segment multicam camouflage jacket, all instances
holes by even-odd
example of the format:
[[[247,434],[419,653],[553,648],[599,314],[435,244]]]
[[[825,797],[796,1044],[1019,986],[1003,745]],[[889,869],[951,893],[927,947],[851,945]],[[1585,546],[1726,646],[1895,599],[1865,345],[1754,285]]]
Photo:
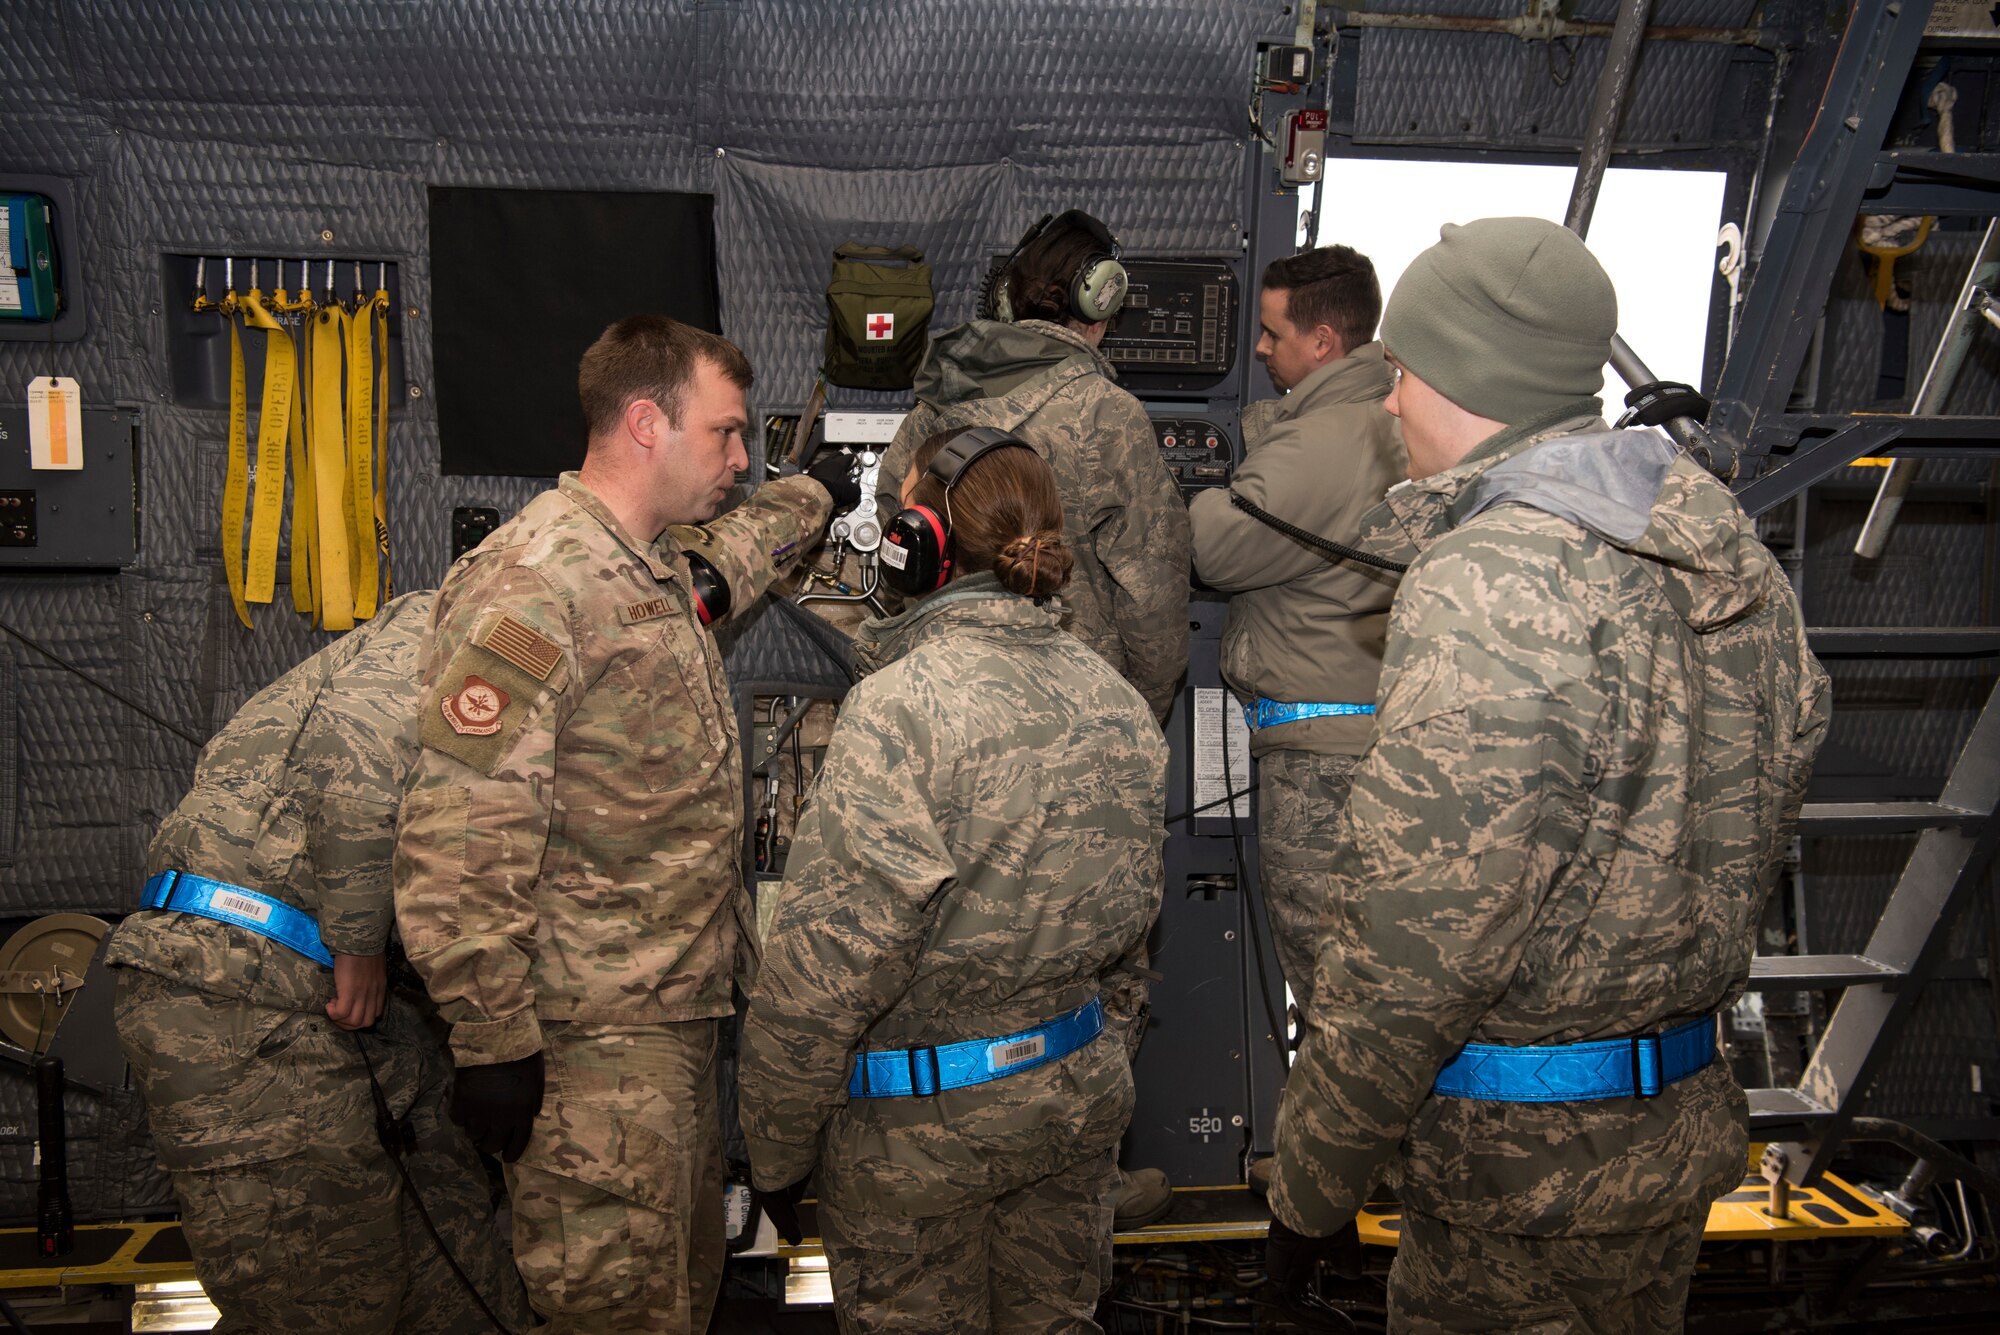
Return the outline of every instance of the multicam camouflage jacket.
[[[884,515],[901,509],[900,490],[918,445],[941,430],[985,425],[1014,433],[1052,465],[1064,506],[1066,535],[1077,564],[1062,597],[1068,611],[1067,628],[1133,683],[1162,721],[1172,704],[1188,661],[1191,536],[1186,510],[1160,453],[1150,420],[1134,396],[1114,384],[1112,366],[1089,342],[1064,326],[1035,319],[1011,324],[977,320],[938,335],[915,379],[917,406],[905,419],[882,463],[879,485]]]
[[[856,1049],[891,1050],[1005,1036],[1056,1017],[1105,992],[1130,993],[1119,968],[1142,943],[1160,908],[1165,744],[1141,696],[1058,625],[1055,612],[1007,592],[988,573],[963,579],[897,617],[863,627],[861,654],[879,667],[848,695],[797,837],[750,1008],[741,1073],[741,1115],[757,1183],[771,1188],[800,1179],[818,1163],[821,1196],[843,1206],[924,1218],[995,1197],[1115,1145],[1132,1115],[1133,1093],[1125,1044],[1109,1032],[1067,1057],[982,1085],[917,1096],[849,1100],[847,1089]]]
[[[539,1018],[630,1024],[728,1015],[747,897],[739,872],[743,801],[736,724],[718,646],[693,613],[674,535],[650,544],[633,536],[575,474],[568,474],[452,568],[441,590],[419,680],[422,747],[406,792],[395,852],[396,915],[405,948],[451,1025],[455,1059],[473,1065],[519,1059],[542,1048]],[[830,504],[823,486],[803,476],[772,483],[708,529],[732,583],[732,607],[742,612],[816,534]]]
[[[393,923],[390,870],[401,787],[417,752],[417,722],[411,686],[435,594],[428,590],[405,595],[256,694],[206,746],[197,765],[194,786],[159,829],[148,851],[148,875],[175,869],[243,886],[303,909],[317,919],[322,942],[336,954],[371,955],[385,949]],[[107,948],[107,962],[151,972],[216,996],[287,1009],[318,1011],[333,999],[332,971],[285,945],[240,927],[174,911],[141,911],[124,919]]]
[[[1494,436],[1454,469],[1392,490],[1365,545],[1413,561],[1392,609],[1375,740],[1363,758],[1342,818],[1306,1038],[1280,1104],[1274,1212],[1291,1227],[1322,1235],[1345,1223],[1384,1167],[1398,1167],[1404,1205],[1464,1227],[1528,1235],[1640,1232],[1685,1215],[1739,1180],[1745,1160],[1744,1098],[1725,1062],[1671,1085],[1657,1097],[1528,1103],[1431,1096],[1434,1074],[1467,1041],[1518,1047],[1635,1036],[1715,1013],[1738,995],[1748,975],[1756,925],[1788,842],[1827,717],[1827,679],[1807,649],[1794,591],[1731,493],[1652,430],[1607,433],[1591,401]]]

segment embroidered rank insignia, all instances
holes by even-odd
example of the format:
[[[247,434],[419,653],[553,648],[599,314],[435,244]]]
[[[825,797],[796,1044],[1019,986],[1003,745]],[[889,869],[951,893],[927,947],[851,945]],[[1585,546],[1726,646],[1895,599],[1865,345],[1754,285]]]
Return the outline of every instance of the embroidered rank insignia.
[[[638,622],[666,616],[674,610],[674,605],[667,599],[662,597],[630,604],[621,609],[620,616],[621,623],[629,625]]]
[[[508,615],[497,620],[477,643],[519,668],[538,681],[546,681],[561,659],[561,650],[554,642],[524,622]]]
[[[468,674],[456,693],[442,698],[441,707],[444,718],[454,731],[462,735],[491,736],[500,730],[502,716],[510,700],[507,693],[478,675]]]

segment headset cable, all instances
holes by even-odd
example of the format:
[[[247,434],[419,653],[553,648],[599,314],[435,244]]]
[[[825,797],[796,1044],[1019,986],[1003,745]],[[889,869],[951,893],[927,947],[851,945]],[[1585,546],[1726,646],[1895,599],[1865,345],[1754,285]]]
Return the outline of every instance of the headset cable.
[[[406,1118],[398,1118],[391,1111],[360,1031],[349,1031],[366,1067],[375,1109],[378,1138],[397,1171],[406,1191],[434,1245],[469,1296],[500,1335],[520,1335],[497,1316],[446,1244],[430,1215],[421,1195],[404,1162],[403,1154],[415,1146],[415,1132]]]

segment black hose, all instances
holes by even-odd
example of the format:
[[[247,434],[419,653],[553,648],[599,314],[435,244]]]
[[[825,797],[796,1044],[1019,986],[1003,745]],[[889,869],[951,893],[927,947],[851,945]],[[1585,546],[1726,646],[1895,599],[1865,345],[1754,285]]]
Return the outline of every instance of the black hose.
[[[1259,929],[1259,918],[1265,914],[1264,888],[1259,875],[1255,873],[1247,861],[1234,798],[1226,799],[1233,851],[1237,866],[1238,881],[1246,896],[1246,920],[1255,967],[1259,997],[1270,1028],[1271,1039],[1278,1051],[1281,1071],[1289,1071],[1290,1055],[1285,1027],[1274,1007],[1266,966],[1263,936]],[[1223,777],[1225,793],[1230,793],[1233,787],[1229,764],[1230,741],[1226,712],[1222,720],[1221,737]]]
[[[412,1147],[413,1135],[407,1122],[393,1116],[360,1031],[349,1031],[366,1067],[377,1118],[377,1130],[384,1150],[396,1170],[409,1200],[439,1253],[468,1295],[500,1335],[518,1335],[498,1317],[445,1242],[430,1215],[422,1196],[403,1159],[404,1150]]]
[[[0,1318],[4,1318],[9,1329],[19,1335],[33,1335],[31,1329],[27,1326],[14,1307],[5,1298],[0,1298]]]
[[[1164,818],[1163,825],[1172,825],[1227,803],[1231,803],[1258,790],[1259,784],[1254,782],[1242,790],[1226,791],[1226,795],[1183,811],[1169,814]],[[1229,785],[1225,779],[1225,790]]]
[[[1352,561],[1400,575],[1408,570],[1408,564],[1398,562],[1327,539],[1279,518],[1232,490],[1230,496],[1232,505],[1285,536],[1333,559]]]

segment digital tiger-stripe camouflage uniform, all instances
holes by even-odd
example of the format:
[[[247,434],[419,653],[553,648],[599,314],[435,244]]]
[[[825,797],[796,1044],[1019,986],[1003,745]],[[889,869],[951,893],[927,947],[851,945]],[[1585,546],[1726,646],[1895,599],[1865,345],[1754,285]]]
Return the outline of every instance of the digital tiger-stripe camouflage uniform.
[[[404,1162],[438,1231],[487,1302],[517,1329],[529,1319],[518,1278],[497,1232],[486,1173],[464,1134],[446,1115],[451,1063],[410,999],[393,993],[374,1031],[350,1036],[329,1021],[333,971],[286,945],[236,925],[173,911],[140,911],[124,919],[106,949],[118,970],[117,1032],[148,1110],[157,1154],[173,1179],[198,1278],[222,1315],[217,1331],[246,1335],[337,1329],[363,1335],[483,1335],[492,1329],[438,1253],[378,1138],[368,1061],[389,1106],[415,1133]],[[149,875],[177,869],[244,887],[302,909],[317,921],[322,944],[337,954],[380,955],[393,926],[390,870],[397,805],[418,745],[412,682],[433,593],[409,593],[254,696],[203,751],[192,790],[164,822],[148,853]]]
[[[1142,697],[1057,624],[1057,614],[980,572],[894,618],[865,625],[858,651],[872,672],[845,698],[809,808],[802,817],[750,1007],[740,1085],[742,1119],[758,1186],[776,1190],[813,1172],[841,1327],[846,1332],[1085,1332],[1109,1278],[1116,1147],[1133,1113],[1133,1087],[1124,1035],[1107,1031],[1066,1056],[986,1082],[927,1095],[849,1098],[856,1049],[900,1050],[1022,1033],[1102,996],[1115,1031],[1131,1024],[1145,984],[1123,974],[1159,912],[1166,747]]]
[[[1746,1099],[1715,1047],[1716,1018],[1739,995],[1827,717],[1826,677],[1807,649],[1796,594],[1732,493],[1657,430],[1607,431],[1594,397],[1617,318],[1609,281],[1575,236],[1539,219],[1492,219],[1452,228],[1401,279],[1383,320],[1383,341],[1405,374],[1388,407],[1400,415],[1416,481],[1394,488],[1366,529],[1370,549],[1411,562],[1392,607],[1376,726],[1339,827],[1313,1010],[1279,1109],[1274,1216],[1310,1237],[1340,1232],[1385,1169],[1397,1180],[1404,1224],[1389,1286],[1393,1331],[1677,1332],[1710,1203],[1740,1180],[1746,1160]],[[1467,1042],[1514,1050],[1610,1040],[1619,1045],[1594,1063],[1480,1053],[1480,1073],[1434,1088]],[[1653,1094],[1629,1093],[1641,1060],[1633,1039],[1687,1026],[1694,1039]],[[1465,439],[1424,466],[1453,404]]]
[[[878,473],[882,514],[901,509],[899,489],[919,446],[938,432],[969,426],[995,427],[1029,444],[1054,470],[1064,510],[1065,536],[1077,563],[1063,595],[1066,628],[1113,666],[1146,698],[1158,721],[1167,718],[1188,663],[1191,529],[1176,483],[1162,458],[1150,419],[1136,398],[1116,384],[1110,361],[1077,331],[1046,320],[1026,319],[1011,323],[977,319],[938,335],[915,379],[916,406],[903,421]]]
[[[543,1053],[549,1084],[524,1155],[505,1169],[514,1212],[515,1255],[533,1302],[559,1332],[672,1332],[705,1330],[719,1285],[723,1252],[722,1173],[715,1065],[719,1018],[733,1013],[732,984],[753,920],[740,868],[744,802],[736,723],[718,645],[695,617],[682,544],[698,541],[730,584],[733,610],[745,610],[821,531],[831,501],[810,477],[780,479],[713,524],[642,541],[572,472],[454,566],[441,590],[421,673],[422,748],[405,801],[397,851],[398,918],[407,950],[452,1027],[451,1048],[460,1066],[489,1065]]]

